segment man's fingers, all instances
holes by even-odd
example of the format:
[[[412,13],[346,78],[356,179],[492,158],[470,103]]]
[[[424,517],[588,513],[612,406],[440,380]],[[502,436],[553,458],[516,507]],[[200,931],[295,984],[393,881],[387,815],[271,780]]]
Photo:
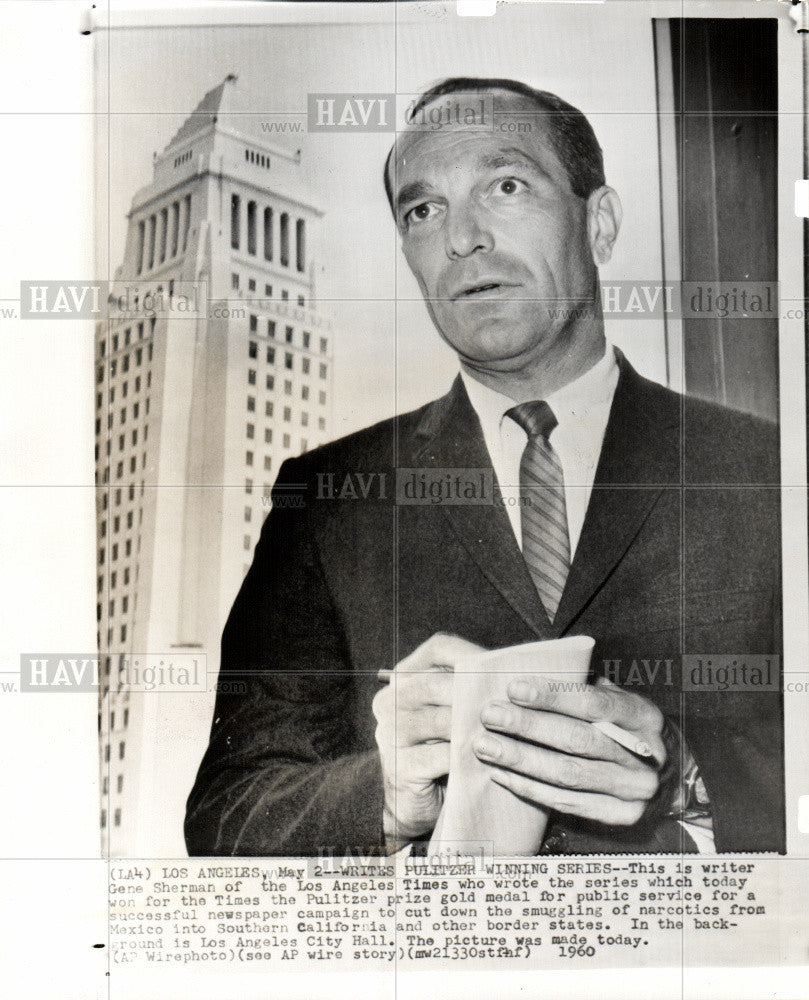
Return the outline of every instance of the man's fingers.
[[[395,669],[395,674],[425,671],[435,667],[453,668],[458,659],[466,656],[479,654],[484,651],[481,647],[457,636],[441,633],[436,633],[422,644],[408,656],[399,662]]]
[[[522,708],[508,702],[494,702],[486,706],[481,714],[481,722],[491,731],[501,732],[580,757],[613,761],[620,764],[636,764],[636,758],[616,742],[602,733],[587,721],[550,712]]]
[[[628,767],[604,760],[590,760],[550,750],[504,736],[486,732],[476,737],[473,745],[476,753],[483,762],[518,773],[538,782],[560,789],[611,796],[630,802],[651,800],[658,788],[657,772],[645,765]]]
[[[450,742],[439,742],[432,744],[422,744],[397,751],[396,768],[400,778],[405,775],[411,780],[415,778],[433,781],[448,774],[450,765]]]
[[[451,727],[451,708],[445,707],[428,706],[420,710],[409,713],[404,717],[397,715],[393,718],[393,735],[395,746],[402,747],[411,746],[437,740],[449,742]]]
[[[428,705],[437,706],[450,706],[452,702],[453,674],[433,669],[422,673],[408,673],[400,675],[394,674],[387,694],[394,704],[397,711],[414,711]]]
[[[548,809],[615,826],[630,826],[639,821],[647,805],[646,800],[627,801],[608,795],[595,793],[568,791],[535,780],[520,774],[491,767],[489,771],[492,780],[519,796]]]
[[[630,732],[640,734],[648,744],[656,760],[662,764],[666,758],[666,751],[661,736],[664,721],[661,712],[653,703],[641,696],[612,685],[581,685],[572,690],[564,690],[558,683],[537,677],[511,683],[508,688],[509,699],[516,705],[527,708],[552,712],[591,722],[600,721],[612,723]]]

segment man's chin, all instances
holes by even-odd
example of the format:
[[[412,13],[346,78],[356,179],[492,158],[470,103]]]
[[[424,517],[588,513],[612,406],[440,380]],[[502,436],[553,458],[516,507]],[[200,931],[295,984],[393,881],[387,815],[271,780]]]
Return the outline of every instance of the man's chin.
[[[534,330],[525,332],[515,331],[513,323],[488,324],[477,330],[468,328],[461,331],[453,331],[450,336],[442,333],[443,340],[471,367],[484,366],[488,367],[495,366],[504,371],[519,368],[521,361],[534,352],[543,338],[543,332]]]

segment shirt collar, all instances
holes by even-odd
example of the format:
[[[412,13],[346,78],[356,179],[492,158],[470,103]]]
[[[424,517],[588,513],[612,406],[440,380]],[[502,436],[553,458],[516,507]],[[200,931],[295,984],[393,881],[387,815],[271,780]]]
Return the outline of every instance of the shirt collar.
[[[549,395],[545,400],[551,408],[560,427],[570,424],[579,424],[595,412],[600,413],[611,405],[619,374],[614,348],[609,343],[601,359],[581,376]],[[513,400],[480,382],[462,369],[461,377],[471,403],[478,416],[485,431],[499,433],[506,412],[515,405]]]

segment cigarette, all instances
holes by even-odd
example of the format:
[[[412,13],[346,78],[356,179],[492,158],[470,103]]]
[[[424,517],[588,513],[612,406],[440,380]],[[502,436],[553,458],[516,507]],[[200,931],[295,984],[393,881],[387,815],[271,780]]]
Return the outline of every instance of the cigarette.
[[[598,721],[590,723],[605,735],[625,748],[641,757],[653,757],[653,752],[648,743],[614,724],[606,721]]]

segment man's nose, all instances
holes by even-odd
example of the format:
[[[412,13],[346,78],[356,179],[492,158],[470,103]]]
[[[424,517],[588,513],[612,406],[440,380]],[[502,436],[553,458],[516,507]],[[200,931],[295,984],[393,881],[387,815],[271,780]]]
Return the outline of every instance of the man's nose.
[[[465,258],[478,251],[488,251],[492,249],[494,244],[493,236],[490,230],[481,220],[478,213],[472,206],[468,205],[449,210],[446,229],[446,253],[451,258]]]

